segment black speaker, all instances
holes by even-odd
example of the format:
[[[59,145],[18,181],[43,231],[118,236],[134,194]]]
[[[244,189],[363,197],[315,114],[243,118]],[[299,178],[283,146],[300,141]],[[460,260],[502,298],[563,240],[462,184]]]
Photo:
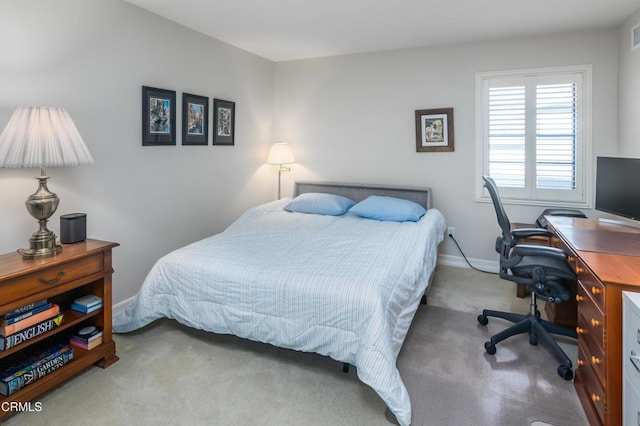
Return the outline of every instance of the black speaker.
[[[60,216],[60,241],[65,244],[81,242],[86,239],[86,213],[73,213]]]

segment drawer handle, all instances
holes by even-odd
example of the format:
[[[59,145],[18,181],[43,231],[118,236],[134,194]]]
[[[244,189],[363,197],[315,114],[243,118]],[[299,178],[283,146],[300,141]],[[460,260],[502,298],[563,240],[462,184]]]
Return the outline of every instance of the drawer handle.
[[[43,284],[47,284],[52,285],[57,283],[63,278],[65,274],[64,271],[60,271],[57,277],[51,280],[47,280],[47,279],[43,277],[39,277],[38,280],[39,282]]]
[[[576,331],[578,334],[582,334],[584,333],[584,329],[580,327],[576,327]]]
[[[584,296],[577,294],[576,297],[576,301],[579,302],[583,302],[584,300]]]
[[[591,396],[592,401],[595,402],[600,402],[601,399],[600,396],[599,396],[594,393],[592,393]]]
[[[602,362],[601,359],[594,356],[592,356],[591,359],[592,364],[596,365],[601,363]]]
[[[591,319],[591,325],[594,327],[596,327],[600,325],[600,321],[595,319]]]
[[[572,256],[568,256],[567,260],[570,262],[574,262],[576,259],[576,258]]]
[[[577,360],[577,364],[578,366],[582,366],[584,365],[584,361],[583,360],[578,358]]]
[[[592,294],[596,295],[601,293],[601,290],[600,289],[596,287],[592,287],[591,291],[592,293]]]
[[[585,271],[585,269],[581,267],[577,266],[575,270],[576,270],[576,273],[581,274],[579,273],[584,273]]]
[[[640,357],[636,352],[632,350],[629,358],[631,362],[638,372],[640,372]]]

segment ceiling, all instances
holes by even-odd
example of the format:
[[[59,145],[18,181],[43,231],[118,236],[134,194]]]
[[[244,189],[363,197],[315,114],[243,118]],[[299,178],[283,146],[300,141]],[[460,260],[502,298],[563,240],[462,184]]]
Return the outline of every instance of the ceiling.
[[[276,62],[299,59],[406,48],[522,37],[536,35],[617,26],[640,7],[640,0],[324,0],[320,1],[300,0],[125,0],[168,19],[235,46]]]

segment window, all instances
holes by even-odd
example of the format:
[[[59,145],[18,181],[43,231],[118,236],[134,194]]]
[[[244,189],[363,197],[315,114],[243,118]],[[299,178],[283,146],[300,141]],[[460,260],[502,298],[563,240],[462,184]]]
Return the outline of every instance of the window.
[[[524,204],[564,205],[588,207],[590,203],[589,183],[591,178],[587,162],[590,150],[589,134],[591,66],[557,68],[508,72],[478,73],[476,77],[476,127],[478,170],[477,200],[488,200],[488,195],[482,191],[482,175],[490,175],[500,188],[501,196],[505,201]]]

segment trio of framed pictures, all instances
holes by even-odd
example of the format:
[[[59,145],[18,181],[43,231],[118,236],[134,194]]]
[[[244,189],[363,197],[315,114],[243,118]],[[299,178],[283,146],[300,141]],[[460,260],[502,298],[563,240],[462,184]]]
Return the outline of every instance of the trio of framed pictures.
[[[143,86],[142,91],[143,100],[142,105],[142,146],[176,145],[176,91]],[[183,92],[182,101],[182,145],[208,145],[209,123],[209,98]],[[235,127],[235,103],[230,101],[213,99],[213,145],[234,145]]]

